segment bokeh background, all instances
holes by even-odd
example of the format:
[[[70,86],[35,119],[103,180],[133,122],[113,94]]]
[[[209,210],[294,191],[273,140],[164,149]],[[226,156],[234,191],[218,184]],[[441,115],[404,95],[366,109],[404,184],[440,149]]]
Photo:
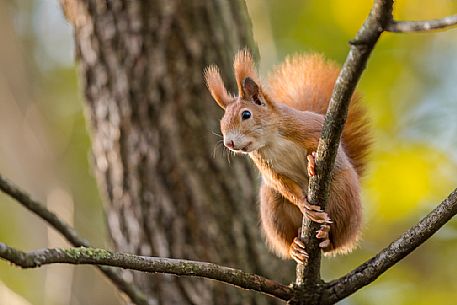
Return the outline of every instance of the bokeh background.
[[[375,254],[431,210],[457,186],[457,29],[425,34],[384,34],[374,52],[358,88],[364,97],[372,123],[375,143],[370,159],[369,171],[363,181],[365,216],[364,240],[357,251],[347,256],[324,260],[322,274],[328,280],[343,275]],[[57,0],[1,0],[0,5],[0,173],[13,180],[74,226],[85,237],[100,247],[108,247],[102,204],[89,162],[89,139],[86,130],[81,92],[75,67],[71,27],[65,21]],[[263,75],[288,54],[299,52],[319,52],[342,64],[349,49],[348,43],[367,16],[372,0],[335,0],[323,1],[281,0],[247,0],[255,37],[261,53],[260,71]],[[386,273],[377,281],[340,304],[455,304],[457,296],[457,222],[453,219],[432,238],[407,258]],[[0,304],[121,304],[117,292],[94,268],[81,266],[52,266],[30,270],[20,270],[0,261]],[[41,221],[4,196],[0,194],[0,241],[21,249],[29,250],[46,247],[68,246],[65,242]],[[457,13],[457,2],[450,0],[398,0],[395,5],[394,15],[397,19],[408,20],[437,18]]]

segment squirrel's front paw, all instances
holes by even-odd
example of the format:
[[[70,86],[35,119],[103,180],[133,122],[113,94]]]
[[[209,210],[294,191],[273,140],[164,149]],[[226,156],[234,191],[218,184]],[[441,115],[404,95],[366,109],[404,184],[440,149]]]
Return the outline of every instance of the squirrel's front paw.
[[[322,211],[320,207],[316,205],[312,205],[307,202],[307,200],[304,200],[300,205],[299,203],[298,207],[302,213],[304,215],[313,221],[318,223],[325,224],[331,224],[332,222],[328,215],[325,211]]]
[[[319,243],[319,247],[322,248],[327,248],[330,244],[329,233],[330,229],[330,225],[326,224],[322,225],[321,225],[320,229],[317,231],[316,238],[321,239],[323,239],[323,241]]]
[[[312,152],[311,154],[307,156],[308,164],[307,168],[308,176],[310,177],[315,176],[315,162],[316,152]]]
[[[306,266],[309,257],[305,249],[305,245],[302,240],[298,237],[295,237],[289,248],[289,256],[299,264],[305,264]]]
[[[332,222],[330,218],[326,212],[322,211],[321,212],[313,211],[306,210],[304,215],[305,215],[310,219],[315,222],[322,224],[331,224]]]

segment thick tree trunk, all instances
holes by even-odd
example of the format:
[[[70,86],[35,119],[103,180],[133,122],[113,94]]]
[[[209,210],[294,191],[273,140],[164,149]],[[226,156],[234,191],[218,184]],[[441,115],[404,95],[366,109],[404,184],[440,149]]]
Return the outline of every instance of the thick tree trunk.
[[[94,166],[101,190],[106,196],[106,211],[110,234],[117,250],[146,255],[192,259],[219,263],[270,276],[279,280],[293,279],[292,266],[281,262],[269,255],[263,243],[258,225],[257,198],[257,175],[245,158],[227,156],[221,145],[217,147],[219,129],[218,121],[222,113],[211,99],[204,84],[202,73],[204,67],[212,63],[218,64],[227,83],[233,80],[231,65],[233,54],[241,47],[247,46],[255,49],[252,39],[251,27],[244,1],[214,0],[96,1],[62,0],[66,15],[75,27],[75,40],[92,133]],[[166,275],[148,275],[135,273],[132,278],[154,300],[161,304],[256,304],[273,303],[273,299],[246,292],[212,281],[193,278],[182,278]]]

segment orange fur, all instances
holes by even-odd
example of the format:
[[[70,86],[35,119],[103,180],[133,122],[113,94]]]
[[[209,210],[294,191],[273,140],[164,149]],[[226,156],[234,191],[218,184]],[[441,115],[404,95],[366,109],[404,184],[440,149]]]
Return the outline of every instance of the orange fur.
[[[328,216],[332,221],[329,234],[329,245],[323,245],[324,252],[333,254],[349,252],[355,247],[359,239],[361,226],[361,211],[359,178],[365,167],[367,150],[370,144],[366,114],[360,103],[360,99],[356,94],[352,99],[342,141],[337,153],[330,189],[329,202],[325,212],[321,211],[307,202],[308,177],[307,164],[307,155],[316,150],[326,111],[339,70],[336,65],[317,54],[292,56],[274,70],[268,79],[268,86],[263,86],[259,83],[252,58],[248,51],[242,50],[235,56],[234,69],[239,93],[238,97],[225,97],[226,92],[219,75],[209,74],[208,86],[219,105],[224,104],[225,114],[221,121],[221,130],[224,136],[224,144],[234,151],[248,154],[262,174],[262,183],[260,191],[260,207],[262,227],[268,244],[275,253],[284,258],[291,257],[293,241],[301,225],[302,214],[319,223],[328,223]],[[245,87],[247,77],[252,78],[258,87],[249,82],[250,87]],[[243,118],[245,112],[249,112],[248,118]]]
[[[321,114],[326,113],[336,79],[339,73],[339,68],[334,62],[327,60],[320,54],[302,54],[289,57],[282,64],[275,68],[268,78],[269,89],[272,98],[298,110],[315,112]],[[365,168],[368,149],[371,144],[368,121],[365,109],[361,105],[361,97],[356,93],[352,98],[349,109],[346,123],[343,132],[343,144],[348,155],[358,174],[363,175]]]

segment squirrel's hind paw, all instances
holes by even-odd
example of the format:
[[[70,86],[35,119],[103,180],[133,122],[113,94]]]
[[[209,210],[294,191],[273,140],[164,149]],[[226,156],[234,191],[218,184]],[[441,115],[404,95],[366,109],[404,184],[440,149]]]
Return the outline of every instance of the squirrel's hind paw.
[[[291,258],[299,264],[307,264],[308,258],[309,257],[305,249],[305,245],[301,239],[297,237],[295,237],[289,248],[289,254]]]

